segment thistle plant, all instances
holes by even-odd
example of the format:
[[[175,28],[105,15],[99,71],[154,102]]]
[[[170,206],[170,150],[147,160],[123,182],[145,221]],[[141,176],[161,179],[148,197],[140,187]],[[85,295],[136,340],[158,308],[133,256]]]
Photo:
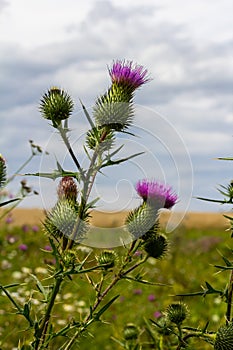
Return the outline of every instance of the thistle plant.
[[[141,204],[129,213],[125,221],[125,227],[131,238],[129,243],[122,242],[124,253],[120,256],[113,250],[103,250],[93,251],[90,247],[84,258],[80,251],[85,238],[90,232],[90,216],[99,199],[89,200],[97,175],[102,175],[106,167],[121,164],[141,154],[132,154],[125,158],[115,158],[123,146],[115,149],[115,141],[119,133],[125,133],[134,123],[134,96],[137,89],[141,87],[150,80],[146,69],[129,61],[116,60],[109,70],[111,84],[105,93],[96,98],[91,115],[81,102],[81,106],[90,127],[86,134],[84,149],[87,156],[88,166],[84,166],[75,153],[71,144],[69,123],[74,109],[74,103],[71,97],[65,90],[55,87],[48,90],[41,98],[39,109],[43,118],[51,122],[51,126],[59,133],[75,166],[75,171],[65,170],[57,160],[57,168],[51,173],[36,172],[28,175],[48,178],[54,180],[60,178],[57,190],[57,201],[53,208],[47,212],[43,225],[43,230],[49,241],[51,248],[50,254],[54,260],[54,264],[49,267],[50,275],[43,281],[32,275],[38,294],[39,308],[28,300],[23,306],[15,300],[10,291],[15,285],[1,286],[0,287],[16,309],[18,314],[24,317],[31,332],[27,340],[19,340],[18,349],[32,349],[37,350],[58,348],[62,350],[76,349],[81,336],[91,331],[91,325],[96,322],[104,321],[103,315],[120,296],[111,294],[115,286],[122,280],[127,280],[131,282],[155,285],[160,283],[147,281],[144,277],[141,268],[148,258],[160,259],[164,257],[168,249],[168,241],[164,234],[160,234],[159,221],[160,210],[164,208],[170,209],[175,205],[177,198],[171,187],[153,180],[144,179],[139,181],[136,186],[136,191],[141,198]],[[62,294],[63,285],[69,283],[78,284],[84,277],[89,287],[91,297],[88,311],[83,315],[73,314],[72,319],[67,319],[65,325],[59,327],[54,322],[57,302]],[[137,346],[137,328],[128,325],[124,333],[125,340],[130,344]],[[141,255],[134,255],[140,249]]]
[[[233,293],[233,265],[232,260],[227,256],[222,255],[223,264],[218,264],[214,265],[218,273],[229,273],[226,279],[226,283],[223,287],[215,286],[205,281],[205,285],[200,291],[177,294],[175,298],[181,298],[181,302],[174,302],[168,305],[157,321],[145,319],[145,324],[143,328],[138,329],[133,343],[128,341],[124,335],[125,330],[122,331],[122,339],[114,339],[123,349],[147,349],[147,347],[159,350],[167,350],[196,349],[196,346],[202,346],[197,349],[233,350],[233,317],[232,313]],[[206,298],[216,296],[226,305],[225,310],[225,323],[218,325],[217,329],[211,330],[210,320],[202,327],[194,327],[189,325],[188,322],[192,315],[192,309],[189,310],[186,304],[182,300],[189,297],[201,297]],[[169,188],[165,189],[156,183],[149,183],[144,180],[138,183],[136,187],[138,192],[146,203],[148,199],[148,194],[150,191],[152,199],[155,192],[159,189],[160,194],[164,194],[166,200],[164,206],[170,207],[167,203],[176,201],[176,197]],[[201,197],[197,197],[198,199],[223,205],[232,205],[233,201],[233,180],[227,186],[221,185],[218,190],[224,199],[210,199]],[[153,235],[153,231],[159,227],[155,224],[151,230],[141,237],[142,240],[146,238],[144,245],[146,251],[150,252],[150,243],[148,251],[147,242],[152,242],[157,239],[161,244],[157,244],[157,248],[152,250],[151,256],[158,258],[156,252],[166,248],[165,240],[160,238],[164,236]],[[228,222],[228,230],[233,238],[233,217],[229,215],[224,215]],[[233,158],[218,158],[221,160],[233,160]],[[136,328],[136,325],[131,324],[130,329]],[[232,249],[229,249],[229,255],[232,256]],[[147,341],[144,340],[146,335]],[[210,319],[212,315],[208,315]],[[207,343],[208,347],[204,347]]]

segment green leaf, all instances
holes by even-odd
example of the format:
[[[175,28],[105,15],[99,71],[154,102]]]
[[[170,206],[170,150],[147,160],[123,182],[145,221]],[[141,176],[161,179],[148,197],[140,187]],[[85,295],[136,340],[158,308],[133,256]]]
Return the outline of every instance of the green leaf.
[[[146,152],[140,152],[138,153],[137,153],[128,157],[124,158],[114,161],[110,159],[106,160],[108,161],[106,162],[103,164],[102,164],[101,168],[108,166],[117,165],[121,163],[129,160],[140,155],[144,154]]]
[[[90,125],[93,130],[95,129],[95,126],[91,118],[91,117],[87,111],[86,107],[84,105],[80,99],[79,100],[83,109],[85,115]],[[98,134],[95,135],[98,136]]]
[[[111,159],[110,158],[118,153],[124,146],[125,145],[122,145],[114,151],[108,155],[109,156],[105,158],[107,159]]]
[[[219,200],[211,199],[200,197],[194,197],[197,199],[205,201],[218,203],[223,204],[225,204],[229,202],[225,200]]]
[[[30,316],[30,309],[29,305],[31,305],[29,303],[25,303],[24,305],[23,314],[28,320]]]
[[[58,161],[56,161],[57,165],[57,167],[58,171],[63,172],[63,168],[62,167]]]
[[[223,215],[223,216],[231,221],[233,221],[233,217],[231,217],[227,215]]]
[[[155,283],[145,280],[144,280],[140,278],[127,276],[123,276],[122,278],[132,281],[133,281],[144,284],[148,285],[161,286],[168,286],[170,285],[159,283]]]
[[[37,276],[36,276],[32,274],[30,274],[35,280],[36,281],[36,285],[40,293],[42,293],[44,297],[45,301],[47,301],[48,293],[42,284],[38,279]]]
[[[27,173],[23,175],[28,176],[35,176],[47,178],[54,180],[61,177],[68,176],[76,178],[79,182],[80,180],[80,174],[76,172],[61,170],[63,171],[55,170],[51,173],[39,173],[41,172],[35,173]]]
[[[112,340],[116,342],[116,343],[120,345],[124,348],[125,346],[125,344],[119,340],[113,337],[111,337]]]
[[[231,263],[226,257],[222,256],[222,258],[224,261],[226,265],[226,266],[231,267],[233,267],[233,265]]]
[[[0,207],[4,206],[16,201],[20,201],[22,198],[17,198],[13,199],[0,203]]]
[[[87,204],[86,209],[94,208],[96,203],[100,200],[100,197],[98,197],[92,200],[92,201]]]
[[[19,283],[11,283],[13,284],[6,285],[2,288],[6,289],[16,287],[17,287],[21,284]],[[1,290],[1,286],[0,284],[0,288]]]
[[[85,153],[90,161],[91,161],[91,156],[89,154],[87,149],[85,145],[83,145],[83,146]]]
[[[205,332],[206,334],[207,329],[209,325],[209,321],[207,321],[207,322],[203,329],[202,330],[203,335]]]
[[[108,309],[119,296],[120,295],[118,295],[114,297],[106,304],[96,313],[93,315],[95,319],[95,320],[99,320],[100,316]]]
[[[222,270],[233,270],[233,265],[229,266],[214,265],[214,267],[215,267]]]
[[[191,293],[182,294],[178,294],[175,296],[201,296],[205,297],[206,295],[213,294],[218,294],[223,297],[224,293],[223,291],[214,289],[208,282],[205,282],[207,289],[204,289],[203,287],[203,291]]]
[[[216,159],[221,160],[228,160],[233,161],[233,158],[231,157],[219,157]]]
[[[147,332],[148,332],[150,336],[153,340],[155,342],[156,342],[156,338],[151,326],[146,318],[144,318],[144,321],[146,325],[146,327],[145,327]]]

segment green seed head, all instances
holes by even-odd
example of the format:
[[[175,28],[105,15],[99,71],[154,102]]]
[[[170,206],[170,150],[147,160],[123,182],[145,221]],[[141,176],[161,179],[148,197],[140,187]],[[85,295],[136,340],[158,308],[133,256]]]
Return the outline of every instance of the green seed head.
[[[180,325],[186,318],[188,315],[188,310],[186,305],[182,303],[173,303],[169,305],[166,311],[166,316],[169,321],[176,324],[176,325]]]
[[[115,265],[116,260],[117,256],[116,255],[113,251],[108,251],[106,250],[102,252],[97,259],[99,264],[104,266],[103,268],[106,270],[114,267]]]
[[[165,235],[159,234],[152,234],[145,242],[143,246],[144,246],[144,250],[148,253],[149,256],[154,258],[157,259],[162,259],[166,254],[168,250],[168,241]]]
[[[65,91],[60,89],[56,87],[53,87],[44,94],[40,102],[39,110],[44,118],[52,121],[54,127],[58,127],[60,125],[61,121],[66,119],[69,118],[74,108],[74,104],[71,98]]]
[[[233,348],[233,324],[232,322],[227,325],[221,326],[218,330],[216,336],[214,347],[214,350],[232,350]]]
[[[158,325],[157,332],[162,335],[168,336],[169,335],[173,332],[173,328],[174,328],[170,322],[166,317],[163,317],[159,319],[157,323]]]
[[[130,212],[127,217],[125,223],[127,229],[135,239],[137,239],[144,236],[148,231],[152,230],[154,226],[157,219],[157,211],[155,211],[153,207],[144,202],[142,205],[135,209],[131,211]]]
[[[74,266],[77,260],[76,257],[76,252],[75,252],[71,250],[64,252],[63,256],[63,260],[64,264],[67,268],[71,266]]]
[[[136,340],[138,338],[139,332],[138,328],[133,324],[130,323],[126,325],[124,329],[123,334],[125,340]]]

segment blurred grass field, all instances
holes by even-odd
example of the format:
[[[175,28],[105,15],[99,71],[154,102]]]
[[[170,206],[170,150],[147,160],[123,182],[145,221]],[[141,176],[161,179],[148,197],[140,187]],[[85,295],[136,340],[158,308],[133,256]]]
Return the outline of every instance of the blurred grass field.
[[[227,231],[227,222],[221,214],[203,213],[188,213],[182,222],[174,231],[169,233],[170,249],[168,256],[164,260],[158,261],[151,259],[144,265],[145,279],[164,284],[167,286],[149,286],[133,282],[121,281],[108,297],[120,294],[120,296],[103,317],[105,322],[96,324],[90,329],[92,336],[86,333],[80,341],[80,349],[85,350],[94,349],[111,350],[117,350],[122,348],[110,338],[121,338],[124,325],[131,322],[143,328],[144,324],[144,318],[156,320],[159,315],[171,302],[182,299],[175,297],[176,294],[200,291],[201,287],[207,281],[219,289],[224,287],[228,279],[228,273],[216,273],[215,264],[222,264],[221,253],[231,260],[231,240]],[[48,250],[48,240],[39,227],[43,216],[43,211],[18,209],[13,214],[11,219],[0,227],[0,284],[5,285],[16,282],[22,284],[17,288],[12,288],[13,295],[21,305],[27,300],[37,307],[43,304],[37,300],[38,296],[35,285],[34,275],[43,280],[43,284],[50,284],[45,278],[53,263],[53,258]],[[67,281],[64,286],[62,296],[57,302],[54,320],[57,327],[62,327],[67,319],[74,319],[78,321],[88,312],[90,303],[94,298],[94,292],[90,290],[86,280],[78,276],[71,281]],[[189,326],[200,327],[210,322],[209,329],[215,330],[224,322],[225,306],[217,296],[210,296],[205,298],[199,297],[193,298],[183,297],[183,301],[187,304],[190,311]],[[20,337],[23,340],[28,338],[27,325],[24,321],[23,317],[14,315],[14,308],[2,293],[0,297],[0,349],[7,350],[17,348],[17,341]],[[96,213],[93,222],[96,231],[103,224],[108,227],[121,226],[125,214],[116,216],[105,214]],[[205,350],[212,349],[210,345],[203,343],[194,343],[192,348]],[[115,248],[120,257],[123,248]],[[165,223],[167,219],[166,213],[161,219]],[[59,343],[54,343],[54,349],[59,349]],[[98,254],[99,249],[93,250],[93,255]],[[80,248],[80,254],[86,254]]]

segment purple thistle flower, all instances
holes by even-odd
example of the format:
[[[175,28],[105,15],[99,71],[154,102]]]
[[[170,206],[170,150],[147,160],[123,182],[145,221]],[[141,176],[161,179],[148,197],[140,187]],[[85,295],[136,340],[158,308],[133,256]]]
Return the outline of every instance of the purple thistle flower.
[[[134,65],[132,61],[118,60],[117,61],[113,63],[113,65],[111,69],[109,69],[109,73],[113,84],[115,83],[117,84],[121,84],[125,85],[134,90],[144,84],[150,80],[147,75],[148,71],[141,66],[135,64]]]
[[[59,200],[65,199],[73,201],[76,201],[77,193],[78,193],[77,186],[73,178],[69,176],[66,176],[61,179],[58,186],[57,192]]]
[[[19,248],[19,250],[23,251],[27,251],[28,250],[28,246],[25,244],[20,244],[18,248]]]
[[[145,179],[138,181],[136,185],[136,190],[139,196],[143,198],[144,201],[150,200],[155,201],[162,201],[163,203],[163,208],[169,209],[176,203],[177,199],[177,195],[173,192],[171,187],[160,183],[155,181],[150,181],[146,179]]]
[[[150,294],[148,297],[148,301],[152,302],[156,300],[154,299],[156,299],[154,294]]]

